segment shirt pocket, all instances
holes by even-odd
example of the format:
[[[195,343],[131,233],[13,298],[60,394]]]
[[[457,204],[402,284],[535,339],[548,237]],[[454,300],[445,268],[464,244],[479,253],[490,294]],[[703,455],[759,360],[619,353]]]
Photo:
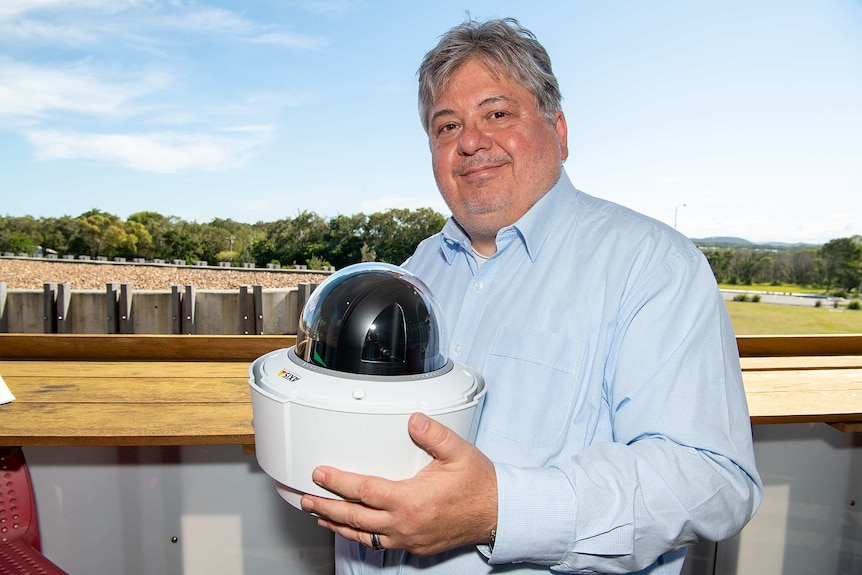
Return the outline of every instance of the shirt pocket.
[[[571,418],[580,386],[586,345],[582,342],[557,333],[501,327],[491,347],[483,372],[488,388],[479,428],[517,443],[534,447],[548,447],[561,439]]]

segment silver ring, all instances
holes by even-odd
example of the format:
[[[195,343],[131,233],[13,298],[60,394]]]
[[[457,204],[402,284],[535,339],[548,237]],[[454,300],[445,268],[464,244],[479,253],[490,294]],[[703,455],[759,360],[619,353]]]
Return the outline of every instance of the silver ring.
[[[375,533],[370,533],[371,546],[374,550],[379,551],[384,549],[380,542],[380,538],[379,534]]]

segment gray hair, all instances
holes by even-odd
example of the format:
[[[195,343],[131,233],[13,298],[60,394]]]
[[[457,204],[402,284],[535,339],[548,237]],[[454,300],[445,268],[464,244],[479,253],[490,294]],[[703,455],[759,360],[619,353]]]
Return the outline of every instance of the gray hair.
[[[419,115],[426,134],[429,129],[430,117],[436,96],[443,90],[457,68],[471,58],[479,58],[493,71],[511,78],[535,95],[539,112],[544,114],[552,124],[556,113],[561,110],[561,95],[558,82],[552,71],[550,57],[532,32],[524,27],[513,17],[482,22],[470,20],[451,29],[442,36],[436,47],[426,54],[419,69]]]

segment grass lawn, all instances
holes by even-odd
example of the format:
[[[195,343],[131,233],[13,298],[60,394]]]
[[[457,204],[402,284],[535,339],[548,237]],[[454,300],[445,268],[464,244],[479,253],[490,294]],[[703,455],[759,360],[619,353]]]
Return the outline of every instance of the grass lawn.
[[[775,335],[798,334],[862,334],[862,310],[835,309],[825,306],[821,308],[761,303],[726,301],[736,335]]]

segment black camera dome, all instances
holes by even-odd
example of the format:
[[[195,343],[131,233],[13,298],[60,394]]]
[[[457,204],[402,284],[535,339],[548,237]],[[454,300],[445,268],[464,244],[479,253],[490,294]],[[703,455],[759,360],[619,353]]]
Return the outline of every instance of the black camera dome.
[[[444,329],[436,301],[422,282],[408,271],[393,265],[378,263],[364,263],[346,267],[325,280],[314,292],[303,310],[298,329],[296,352],[301,359],[321,367],[347,373],[378,376],[414,375],[433,372],[446,366]]]

